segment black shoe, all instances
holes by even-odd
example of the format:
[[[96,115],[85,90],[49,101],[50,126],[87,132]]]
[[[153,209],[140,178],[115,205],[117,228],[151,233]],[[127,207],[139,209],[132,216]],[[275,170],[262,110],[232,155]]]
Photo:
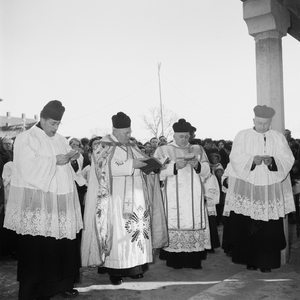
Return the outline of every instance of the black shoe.
[[[247,269],[250,270],[257,270],[257,267],[253,265],[247,265]]]
[[[72,289],[61,293],[61,295],[65,298],[73,298],[77,296],[78,296],[79,292],[75,289]]]
[[[110,280],[113,285],[121,285],[123,281],[121,276],[114,276],[110,275]]]
[[[144,277],[143,274],[138,274],[136,275],[130,276],[130,278],[135,279],[142,279]]]
[[[271,269],[265,268],[260,268],[260,271],[263,273],[270,273],[271,271]]]

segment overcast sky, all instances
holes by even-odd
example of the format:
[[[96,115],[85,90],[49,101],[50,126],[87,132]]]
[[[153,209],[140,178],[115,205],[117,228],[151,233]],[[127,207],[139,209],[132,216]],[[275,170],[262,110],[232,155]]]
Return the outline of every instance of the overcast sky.
[[[59,132],[64,135],[82,137],[111,131],[111,116],[122,110],[131,117],[133,134],[138,140],[145,141],[152,136],[145,130],[141,115],[149,114],[149,108],[160,106],[158,75],[158,63],[161,63],[161,92],[164,107],[197,126],[197,138],[233,139],[238,131],[252,126],[253,108],[256,104],[255,44],[243,19],[242,1],[236,0],[58,0],[0,0],[0,80],[1,116],[10,111],[12,116],[20,117],[23,112],[29,119],[39,114],[46,102],[55,99],[61,100],[66,109]],[[285,109],[285,122],[294,137],[300,138],[299,97],[300,65],[300,43],[289,36],[282,39],[283,46]]]

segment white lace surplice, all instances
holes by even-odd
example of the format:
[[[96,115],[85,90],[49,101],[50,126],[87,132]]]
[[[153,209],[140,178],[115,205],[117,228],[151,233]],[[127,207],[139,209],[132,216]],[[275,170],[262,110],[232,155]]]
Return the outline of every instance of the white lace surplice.
[[[74,183],[74,173],[69,163],[63,166],[56,165],[56,155],[61,154],[66,154],[70,149],[66,139],[62,136],[56,133],[54,137],[47,136],[44,131],[37,127],[34,127],[29,130],[22,133],[17,136],[14,146],[14,169],[11,180],[11,184],[9,197],[7,205],[4,227],[15,231],[19,234],[23,235],[27,234],[35,236],[39,235],[59,239],[65,238],[74,239],[82,227],[82,219],[78,197]]]
[[[238,133],[233,143],[233,148],[230,157],[230,163],[227,167],[226,173],[228,174],[228,190],[226,196],[224,211],[224,215],[229,215],[230,211],[249,216],[253,219],[267,221],[271,219],[278,219],[295,210],[294,202],[289,174],[289,172],[294,162],[294,158],[289,146],[286,141],[285,136],[275,130],[270,130],[264,134],[256,132],[254,129],[247,129]],[[252,162],[255,155],[268,155],[274,157],[278,171],[270,171],[264,163],[260,165],[256,165],[255,169],[251,171]]]

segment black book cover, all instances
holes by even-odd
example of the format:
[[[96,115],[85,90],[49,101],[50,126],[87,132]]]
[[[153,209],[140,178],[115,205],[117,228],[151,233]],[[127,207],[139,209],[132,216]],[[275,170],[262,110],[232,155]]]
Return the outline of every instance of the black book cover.
[[[144,173],[148,175],[149,174],[153,171],[161,168],[163,165],[159,160],[153,157],[151,157],[142,161],[145,163],[147,163],[147,165],[141,168],[140,168]]]

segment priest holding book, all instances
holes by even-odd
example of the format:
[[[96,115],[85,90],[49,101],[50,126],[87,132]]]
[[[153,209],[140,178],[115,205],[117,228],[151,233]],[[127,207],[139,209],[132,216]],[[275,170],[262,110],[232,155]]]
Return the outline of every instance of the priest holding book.
[[[87,193],[84,221],[85,225],[82,238],[82,266],[102,266],[106,268],[112,284],[117,285],[123,283],[123,277],[130,277],[134,279],[142,278],[144,273],[148,268],[148,263],[152,262],[152,240],[150,219],[150,202],[145,175],[140,169],[146,166],[146,157],[134,144],[130,143],[131,131],[131,119],[124,112],[119,112],[112,117],[113,133],[102,138],[98,147],[93,150],[89,185]],[[157,192],[161,192],[157,186]]]
[[[169,158],[170,162],[165,168],[161,169],[160,178],[163,183],[163,194],[165,213],[167,219],[168,229],[169,245],[163,248],[164,258],[166,258],[166,265],[175,269],[188,268],[201,269],[201,259],[205,257],[205,249],[211,249],[208,216],[204,201],[204,193],[201,182],[200,176],[203,178],[210,176],[210,165],[202,146],[189,144],[191,125],[184,119],[179,119],[179,121],[173,124],[174,136],[174,141],[168,144],[157,148],[153,156],[159,159]]]

